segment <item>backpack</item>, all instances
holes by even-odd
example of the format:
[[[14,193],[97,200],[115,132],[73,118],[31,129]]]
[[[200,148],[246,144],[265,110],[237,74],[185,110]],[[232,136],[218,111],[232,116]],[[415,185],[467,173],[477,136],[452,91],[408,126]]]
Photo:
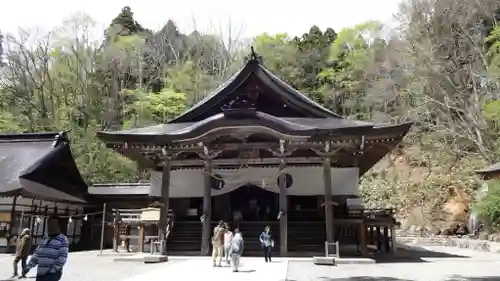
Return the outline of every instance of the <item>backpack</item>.
[[[215,230],[214,236],[212,237],[212,241],[216,242],[220,242],[224,241],[224,238],[225,228],[221,227],[217,227]]]
[[[233,239],[231,242],[231,251],[237,253],[241,250],[240,249],[241,240],[237,239]]]

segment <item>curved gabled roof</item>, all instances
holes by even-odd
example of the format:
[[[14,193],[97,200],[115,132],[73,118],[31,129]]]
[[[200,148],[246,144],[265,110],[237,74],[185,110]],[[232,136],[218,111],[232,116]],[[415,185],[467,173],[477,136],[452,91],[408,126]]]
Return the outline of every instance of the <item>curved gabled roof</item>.
[[[87,192],[87,186],[82,177],[77,167],[71,152],[68,140],[66,138],[65,133],[37,133],[33,134],[0,134],[0,182],[0,196],[15,196],[32,197],[42,199],[57,201],[86,203],[85,199]]]
[[[373,128],[373,124],[367,122],[336,118],[320,118],[312,120],[311,118],[280,118],[258,111],[250,118],[231,118],[222,113],[217,114],[198,122],[175,123],[171,124],[162,124],[148,127],[112,132],[98,132],[98,137],[106,141],[112,142],[119,141],[133,141],[162,144],[191,140],[202,136],[216,129],[235,128],[247,129],[251,127],[257,127],[266,128],[281,134],[291,136],[299,136],[309,139],[322,136],[327,134],[331,135],[347,133],[353,133],[358,134],[362,131],[367,133]]]
[[[170,121],[169,123],[178,123],[198,121],[196,118],[207,113],[215,107],[221,107],[224,100],[232,95],[237,95],[236,90],[247,81],[250,77],[254,76],[271,89],[289,106],[307,114],[311,118],[342,118],[341,116],[325,108],[312,100],[302,93],[298,91],[265,68],[258,58],[253,58],[248,60],[241,70],[240,70],[227,81],[214,91],[184,113]]]

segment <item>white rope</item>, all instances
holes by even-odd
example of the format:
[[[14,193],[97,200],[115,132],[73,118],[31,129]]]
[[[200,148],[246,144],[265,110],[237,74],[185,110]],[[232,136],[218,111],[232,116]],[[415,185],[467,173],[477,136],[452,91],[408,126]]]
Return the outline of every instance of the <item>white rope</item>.
[[[263,183],[270,181],[278,180],[278,179],[281,174],[285,174],[286,176],[286,169],[278,169],[278,171],[275,175],[268,178],[263,178],[261,179]],[[236,176],[239,176],[248,169],[250,168],[247,163],[243,163],[237,168],[235,174],[232,175]],[[209,175],[213,178],[217,180],[223,180],[225,179],[212,170],[212,172],[210,172],[203,170],[203,173]]]

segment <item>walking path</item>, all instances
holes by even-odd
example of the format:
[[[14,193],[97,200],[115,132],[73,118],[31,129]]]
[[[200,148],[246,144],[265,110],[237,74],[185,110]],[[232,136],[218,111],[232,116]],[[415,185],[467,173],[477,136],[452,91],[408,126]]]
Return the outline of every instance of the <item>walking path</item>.
[[[165,267],[142,274],[128,278],[121,281],[137,281],[174,280],[193,281],[208,280],[227,280],[252,281],[258,280],[273,281],[281,281],[286,279],[287,267],[288,261],[283,259],[277,259],[271,263],[267,263],[261,258],[242,258],[239,272],[232,272],[231,268],[227,265],[223,265],[223,267],[212,267],[211,259],[207,257],[202,259],[198,258],[183,260],[169,266],[169,262],[165,263]]]

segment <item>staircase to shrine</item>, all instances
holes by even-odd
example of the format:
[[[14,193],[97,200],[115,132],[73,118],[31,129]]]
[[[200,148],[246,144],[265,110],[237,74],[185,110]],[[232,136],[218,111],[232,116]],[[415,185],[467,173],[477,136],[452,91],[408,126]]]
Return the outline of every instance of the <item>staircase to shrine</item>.
[[[312,253],[324,253],[325,230],[325,226],[324,222],[288,221],[288,248],[290,255],[306,255]],[[202,228],[202,223],[195,221],[177,221],[174,228],[169,237],[167,247],[169,254],[189,255],[187,254],[199,255],[201,246]],[[260,245],[259,236],[266,225],[270,225],[275,241],[275,246],[273,250],[274,256],[278,256],[280,249],[279,235],[280,235],[279,223],[274,221],[272,222],[254,221],[256,222],[241,222],[239,228],[242,233],[245,240],[245,245],[244,256],[262,256],[262,250]],[[215,221],[212,225],[212,230],[215,226]]]
[[[200,251],[202,235],[202,224],[197,221],[176,221],[174,227],[172,231],[169,235],[167,242],[167,249],[168,253],[190,254],[199,255]]]
[[[315,254],[320,253],[324,256],[324,250],[326,238],[326,227],[324,222],[308,221],[288,221],[288,248],[289,252],[296,255],[313,253]]]

